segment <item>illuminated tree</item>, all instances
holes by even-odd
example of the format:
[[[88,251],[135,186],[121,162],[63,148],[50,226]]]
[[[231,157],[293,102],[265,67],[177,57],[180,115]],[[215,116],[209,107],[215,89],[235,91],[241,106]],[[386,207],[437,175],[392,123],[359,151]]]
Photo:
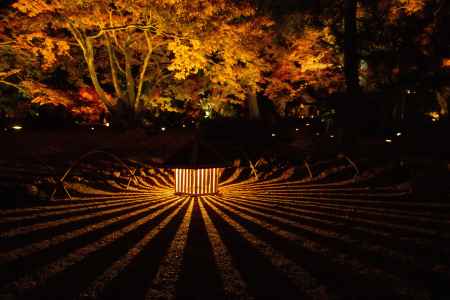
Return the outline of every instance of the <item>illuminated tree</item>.
[[[326,18],[322,18],[301,12],[287,15],[280,23],[279,35],[277,37],[278,43],[269,49],[268,54],[273,60],[274,67],[267,79],[268,83],[265,93],[274,103],[280,114],[284,115],[286,104],[297,98],[312,98],[309,91],[313,90],[326,96],[341,90],[343,86],[342,63],[342,56],[336,43],[336,39],[333,34]]]
[[[192,84],[190,100],[204,99],[214,107],[219,107],[222,101],[238,102],[242,104],[259,89],[258,84],[265,66],[258,53],[261,48],[255,40],[265,34],[265,28],[272,24],[267,19],[254,17],[255,11],[251,6],[226,0],[216,1],[178,1],[174,0],[122,1],[67,1],[19,0],[13,5],[20,13],[25,14],[31,27],[29,31],[18,35],[15,40],[16,44],[30,45],[28,52],[41,56],[41,68],[46,71],[58,62],[58,57],[72,55],[79,50],[71,49],[74,40],[80,50],[92,84],[99,98],[111,112],[118,112],[135,118],[147,106],[171,109],[171,97],[181,94],[176,89],[186,90]]]

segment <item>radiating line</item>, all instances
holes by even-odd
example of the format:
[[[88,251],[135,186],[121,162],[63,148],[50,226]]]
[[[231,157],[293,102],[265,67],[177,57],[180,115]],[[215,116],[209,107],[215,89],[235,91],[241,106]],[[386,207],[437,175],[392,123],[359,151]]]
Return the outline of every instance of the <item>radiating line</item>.
[[[331,193],[327,191],[311,191],[299,189],[292,189],[290,190],[286,188],[276,188],[278,189],[261,187],[256,189],[251,187],[251,192],[260,192],[258,191],[268,192],[271,194],[284,195],[288,195],[294,192],[296,195],[315,196],[333,196],[337,195],[341,197],[394,197],[406,195],[406,192],[393,192],[389,193],[385,192],[381,193],[374,193],[370,192],[364,193],[347,193],[343,192],[335,193]],[[247,188],[250,189],[250,187]]]
[[[311,217],[306,216],[303,214],[298,214],[298,218],[299,217],[309,220],[316,221],[333,226],[337,226],[341,225],[346,224],[350,221],[346,216],[343,216],[341,222],[337,221],[332,221]],[[289,205],[295,205],[295,208],[283,207],[283,209],[287,209],[304,213],[320,215],[325,215],[323,216],[334,218],[338,218],[336,214],[330,214],[314,211],[299,208],[294,204],[290,203]],[[392,234],[381,231],[373,229],[368,229],[363,227],[353,226],[351,229],[353,230],[362,231],[366,233],[371,233],[369,234],[385,237],[389,236]],[[227,199],[227,197],[222,196],[221,199]],[[255,202],[261,202],[258,198]],[[274,202],[277,203],[279,202]]]
[[[222,196],[223,199],[230,199],[239,203],[258,206],[273,210],[274,212],[300,217],[304,217],[304,213],[340,219],[346,218],[346,222],[349,221],[348,214],[356,211],[360,214],[364,214],[374,218],[379,217],[387,218],[388,217],[394,219],[392,222],[399,220],[405,220],[413,222],[417,224],[419,222],[432,223],[444,225],[450,225],[450,220],[439,220],[418,216],[409,216],[406,211],[398,211],[403,215],[388,213],[392,210],[385,210],[382,212],[368,210],[358,206],[352,206],[348,208],[342,208],[339,206],[333,207],[329,207],[311,204],[304,204],[293,207],[286,206],[276,201],[267,200],[255,197],[232,197]],[[332,213],[324,212],[323,209],[327,209],[339,212],[337,213]],[[306,217],[312,220],[317,219],[314,217]],[[329,223],[335,223],[332,221],[323,221]],[[391,225],[396,223],[387,223]]]
[[[52,276],[63,271],[69,267],[84,260],[88,255],[101,249],[109,245],[123,236],[155,218],[176,205],[179,205],[183,199],[179,199],[169,204],[165,207],[138,220],[122,228],[104,236],[98,240],[74,251],[52,263],[48,264],[31,274],[26,275],[12,283],[8,284],[5,288],[6,291],[9,288],[24,290],[32,287],[34,288],[43,284]]]
[[[245,195],[245,199],[252,199],[258,202],[265,202],[272,203],[277,206],[281,205],[296,209],[301,209],[307,207],[311,207],[319,209],[323,208],[328,209],[334,209],[340,211],[356,210],[369,213],[370,212],[375,211],[384,216],[387,212],[394,212],[400,214],[402,218],[413,217],[413,218],[417,217],[421,219],[425,217],[434,216],[443,219],[448,219],[448,215],[443,215],[428,211],[429,212],[405,210],[390,208],[383,208],[367,206],[343,204],[341,203],[335,204],[325,201],[306,201],[288,200],[284,197],[280,197],[271,195],[270,197],[266,196],[265,197],[256,195]],[[231,196],[240,197],[240,194],[224,194],[224,196]],[[429,220],[433,222],[446,223],[446,221],[434,220],[430,218]],[[365,204],[365,201],[361,200],[361,204]],[[334,216],[337,214],[331,214]]]
[[[298,188],[289,188],[271,189],[262,187],[258,189],[247,187],[242,190],[237,190],[233,192],[238,193],[251,193],[253,194],[261,192],[266,194],[284,196],[293,194],[299,196],[314,196],[324,198],[336,196],[343,197],[380,197],[384,198],[389,197],[395,197],[404,196],[410,193],[401,191],[399,192],[394,192],[386,193],[388,192],[378,193],[346,193],[342,192],[338,193],[330,193],[326,191],[317,191],[311,192],[307,190],[303,190]]]
[[[337,259],[342,256],[342,255],[336,251],[332,251],[323,245],[319,243],[291,233],[284,230],[275,225],[260,220],[251,216],[239,212],[227,206],[228,210],[239,215],[240,217],[260,226],[261,227],[279,236],[294,242],[301,242],[299,246],[303,247],[314,253],[326,256],[327,257],[334,262],[341,265],[344,264],[352,269],[352,271],[358,274],[363,270],[367,269],[367,267],[355,258],[349,259],[344,261]],[[384,278],[390,280],[393,284],[394,290],[401,295],[414,295],[419,294],[423,296],[429,295],[427,291],[421,289],[419,290],[412,288],[410,283],[406,283],[397,277],[380,269],[374,270],[374,273]],[[213,197],[208,200],[208,204],[212,206],[211,202],[218,203],[217,197]],[[219,203],[220,207],[224,207],[223,203]],[[333,257],[329,257],[330,253],[333,253]]]
[[[232,182],[238,179],[243,170],[243,168],[236,168],[233,174],[231,174],[228,178],[221,182],[221,186],[227,185],[231,185]]]
[[[135,257],[139,255],[153,238],[163,230],[174,218],[177,215],[187,202],[186,198],[184,198],[185,201],[174,211],[158,224],[151,230],[135,245],[124,255],[116,260],[106,271],[94,280],[86,290],[85,292],[81,293],[83,296],[87,296],[95,298],[103,291],[104,287],[129,265]],[[192,205],[192,199],[191,202]]]
[[[305,184],[309,183],[309,186],[319,185],[320,186],[340,186],[346,184],[348,184],[354,181],[353,179],[349,179],[341,181],[330,183],[314,184],[310,184],[310,182],[312,182],[320,180],[325,178],[326,177],[316,176],[312,178],[306,177],[303,179],[291,181],[291,182],[299,184]],[[264,181],[254,181],[246,180],[248,181],[243,181],[235,183],[231,183],[229,180],[223,184],[227,184],[231,187],[237,186],[236,187],[244,184],[252,186],[254,185],[258,185],[260,182],[264,183]],[[352,167],[348,166],[343,166],[345,167],[338,168],[332,172],[328,173],[327,176],[333,175],[338,173],[346,169],[350,169]],[[245,170],[243,168],[240,172],[241,172]]]
[[[31,213],[37,212],[40,213],[44,211],[49,211],[69,209],[80,207],[92,206],[101,204],[110,203],[130,202],[130,200],[141,199],[147,197],[144,193],[138,193],[131,197],[129,196],[124,197],[123,195],[111,196],[83,197],[79,199],[76,197],[72,197],[73,201],[85,201],[85,203],[70,203],[69,200],[58,200],[52,201],[50,205],[42,206],[38,206],[30,208],[19,208],[8,210],[0,210],[0,215]],[[65,203],[61,205],[57,204],[58,202]]]
[[[314,200],[319,202],[323,202],[327,203],[328,201],[337,202],[343,202],[363,204],[368,204],[366,205],[375,204],[392,205],[416,207],[431,208],[445,208],[450,207],[450,204],[442,203],[413,202],[403,202],[392,200],[393,201],[379,200],[360,200],[340,198],[315,197],[307,196],[295,196],[295,194],[289,195],[273,195],[268,192],[259,194],[262,197],[269,197],[278,196],[287,199],[299,200],[300,201],[303,199],[310,200]],[[251,195],[259,195],[254,192],[249,192],[242,190],[244,191],[232,193],[223,193],[229,195],[244,195],[242,196]],[[224,190],[222,188],[222,193]]]
[[[415,257],[385,247],[381,245],[373,244],[373,243],[369,245],[361,240],[352,238],[347,234],[345,235],[333,230],[326,230],[316,226],[312,226],[296,222],[283,218],[264,213],[251,209],[244,208],[237,205],[230,204],[233,200],[228,199],[226,202],[218,200],[218,201],[234,213],[241,215],[238,210],[230,209],[230,205],[244,210],[279,222],[302,230],[310,232],[325,238],[330,239],[349,244],[355,247],[363,249],[370,252],[378,252],[375,254],[380,254],[379,252],[386,254],[391,258],[394,258],[406,264],[415,264],[416,260]],[[330,223],[317,219],[317,221],[329,225],[333,225]],[[305,241],[303,237],[302,240],[308,244],[314,243],[311,241]]]
[[[131,205],[129,206],[113,209],[88,214],[80,216],[76,216],[64,219],[42,223],[19,227],[2,233],[0,233],[0,238],[6,238],[22,234],[27,234],[38,230],[47,229],[70,223],[89,219],[100,216],[106,216],[111,214],[128,210],[135,208],[143,207],[155,202],[161,202],[157,205],[163,205],[168,201],[167,199],[162,201],[158,200],[149,200],[145,202]]]
[[[248,293],[246,285],[242,278],[241,274],[239,272],[234,266],[232,258],[220,235],[210,218],[202,203],[204,201],[202,197],[198,203],[202,217],[204,221],[208,237],[211,244],[216,265],[219,270],[222,281],[227,297],[235,299],[254,299]]]
[[[320,289],[323,293],[323,285],[320,285],[316,278],[315,278],[301,267],[281,254],[265,242],[259,239],[234,220],[229,217],[215,206],[211,201],[212,197],[205,197],[206,204],[222,218],[227,223],[236,231],[256,250],[265,256],[271,263],[275,267],[282,273],[286,275],[290,280],[298,289],[314,299],[318,299],[316,294]]]
[[[450,239],[450,234],[440,233],[433,229],[429,229],[421,228],[416,226],[399,224],[390,223],[385,221],[386,220],[380,221],[376,221],[367,219],[359,218],[361,217],[352,216],[351,219],[352,222],[357,222],[371,225],[375,225],[386,228],[414,232],[434,236],[438,235],[446,239]],[[339,215],[334,215],[335,218],[349,220],[345,216]],[[324,213],[319,213],[322,214]]]
[[[398,218],[402,218],[416,220],[438,223],[449,223],[450,221],[432,219],[431,216],[435,216],[439,219],[444,219],[448,218],[448,215],[441,215],[434,212],[427,212],[406,210],[391,208],[385,208],[356,205],[337,204],[329,203],[322,201],[298,201],[286,200],[282,197],[271,197],[266,199],[262,197],[254,196],[246,196],[245,199],[252,200],[256,202],[262,202],[271,203],[275,206],[280,207],[280,205],[287,208],[310,207],[320,209],[324,209],[335,210],[339,212],[347,212],[355,209],[359,212],[369,213],[371,214],[383,216],[390,216]]]
[[[120,201],[113,201],[103,202],[103,204],[92,205],[88,205],[81,207],[55,211],[49,211],[35,214],[26,216],[14,217],[7,217],[0,219],[0,224],[21,221],[52,216],[58,216],[58,215],[62,217],[69,214],[83,212],[96,209],[103,209],[108,208],[119,207],[127,204],[130,205],[130,200],[122,200]],[[140,198],[145,200],[133,199],[133,204],[144,203],[149,201],[148,196]]]
[[[334,225],[339,222],[321,219],[304,215],[307,210],[293,209],[289,211],[284,211],[279,209],[275,209],[266,204],[262,203],[257,203],[231,197],[226,197],[222,196],[221,199],[227,202],[221,202],[225,204],[229,204],[233,203],[238,205],[234,207],[242,208],[246,208],[248,206],[255,208],[264,209],[262,210],[274,212],[285,216],[294,217],[294,218],[315,221],[330,225]],[[304,214],[302,214],[290,212],[292,211],[299,212]]]
[[[76,238],[89,233],[106,227],[110,225],[133,217],[151,209],[156,208],[162,206],[158,204],[153,206],[147,207],[110,219],[100,222],[92,224],[83,227],[69,232],[58,235],[45,240],[39,241],[28,245],[22,248],[15,249],[11,251],[3,253],[0,253],[0,264],[13,261],[19,258],[28,256],[34,253],[44,250],[62,243],[68,240]],[[174,200],[177,198],[173,197],[169,200]]]
[[[151,284],[151,286],[146,295],[146,299],[154,299],[162,297],[165,299],[174,299],[175,297],[176,286],[175,285],[181,271],[181,265],[186,244],[191,221],[194,202],[194,198],[191,198],[188,209],[178,230],[177,231],[168,251],[162,261],[156,275]]]

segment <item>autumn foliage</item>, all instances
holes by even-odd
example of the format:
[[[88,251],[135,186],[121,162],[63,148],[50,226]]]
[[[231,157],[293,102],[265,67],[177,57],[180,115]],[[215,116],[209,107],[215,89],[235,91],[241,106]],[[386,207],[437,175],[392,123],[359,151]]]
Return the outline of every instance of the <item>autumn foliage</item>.
[[[33,103],[62,105],[75,115],[97,122],[106,112],[130,120],[137,120],[144,114],[157,114],[162,111],[201,115],[212,112],[221,115],[234,115],[248,107],[257,113],[256,94],[261,95],[272,101],[281,115],[289,102],[327,96],[345,90],[343,32],[343,1],[317,4],[318,10],[300,9],[277,15],[264,14],[259,2],[224,0],[149,0],[125,1],[18,0],[1,8],[0,31],[0,84],[3,89],[13,88],[30,97]],[[357,54],[360,86],[367,92],[400,82],[415,70],[425,70],[418,63],[423,60],[439,68],[448,68],[448,55],[441,54],[446,46],[435,37],[445,31],[446,3],[442,0],[384,0],[375,2],[357,1]],[[432,56],[438,56],[436,62],[432,62]]]

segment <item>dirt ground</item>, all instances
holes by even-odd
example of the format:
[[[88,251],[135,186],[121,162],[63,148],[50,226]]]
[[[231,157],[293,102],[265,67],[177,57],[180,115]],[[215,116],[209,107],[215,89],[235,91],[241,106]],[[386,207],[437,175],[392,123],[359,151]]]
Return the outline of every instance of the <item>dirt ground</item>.
[[[20,183],[25,194],[3,193],[0,214],[0,299],[327,299],[450,299],[448,284],[450,277],[450,204],[447,186],[427,180],[427,174],[436,174],[436,168],[415,170],[404,166],[415,162],[340,155],[310,155],[305,164],[305,144],[298,140],[287,144],[274,144],[266,149],[284,152],[280,159],[271,160],[270,155],[251,166],[243,159],[224,169],[220,178],[219,195],[193,197],[174,194],[174,171],[149,164],[161,161],[190,139],[185,133],[173,132],[169,135],[161,134],[144,139],[144,133],[101,134],[93,132],[65,135],[46,132],[19,137],[11,134],[2,138],[0,173],[3,187]],[[54,174],[62,175],[80,156],[92,150],[102,150],[118,155],[134,172],[132,177],[115,158],[100,156],[85,160],[67,176],[62,186],[42,180]],[[7,197],[29,197],[19,205]],[[286,161],[283,155],[291,156],[298,150],[298,158]],[[52,201],[47,200],[54,186],[58,186]],[[137,165],[134,161],[143,157],[148,164]],[[433,175],[441,178],[445,168],[439,165],[442,175]]]

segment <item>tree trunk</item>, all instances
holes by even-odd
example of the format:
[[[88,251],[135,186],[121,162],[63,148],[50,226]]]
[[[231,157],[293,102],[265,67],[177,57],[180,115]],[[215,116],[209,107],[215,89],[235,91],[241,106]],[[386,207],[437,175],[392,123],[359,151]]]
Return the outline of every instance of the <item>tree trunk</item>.
[[[361,126],[360,121],[362,112],[360,111],[357,99],[360,92],[358,73],[359,67],[359,61],[357,53],[357,31],[356,20],[357,0],[344,0],[344,72],[346,84],[346,97],[339,102],[338,117],[338,125],[339,131],[338,135],[339,143],[343,151],[351,151],[350,147],[357,140],[358,130]]]
[[[105,37],[106,45],[110,63],[111,74],[113,82],[114,89],[118,98],[122,98],[122,90],[121,90],[119,82],[118,77],[117,59],[114,53],[114,48],[113,50],[111,43],[110,38],[107,34]]]
[[[248,94],[248,100],[249,114],[249,118],[252,120],[260,120],[261,118],[260,112],[258,104],[257,96],[256,92],[255,92]]]
[[[134,107],[134,103],[136,99],[135,88],[135,84],[133,74],[132,75],[131,62],[132,56],[128,49],[125,49],[125,64],[126,80],[128,96],[128,104],[131,112],[133,111]]]
[[[357,27],[356,22],[357,0],[344,0],[344,22],[345,26],[344,41],[344,69],[347,91],[347,92],[351,97],[358,93],[360,89],[359,82],[358,73],[359,65],[359,61],[357,53]]]
[[[86,39],[86,49],[84,53],[84,54],[91,80],[96,91],[100,98],[107,107],[110,110],[114,109],[112,104],[107,97],[105,92],[101,86],[97,76],[94,59],[94,52],[93,47],[91,41],[88,40],[90,39]]]

